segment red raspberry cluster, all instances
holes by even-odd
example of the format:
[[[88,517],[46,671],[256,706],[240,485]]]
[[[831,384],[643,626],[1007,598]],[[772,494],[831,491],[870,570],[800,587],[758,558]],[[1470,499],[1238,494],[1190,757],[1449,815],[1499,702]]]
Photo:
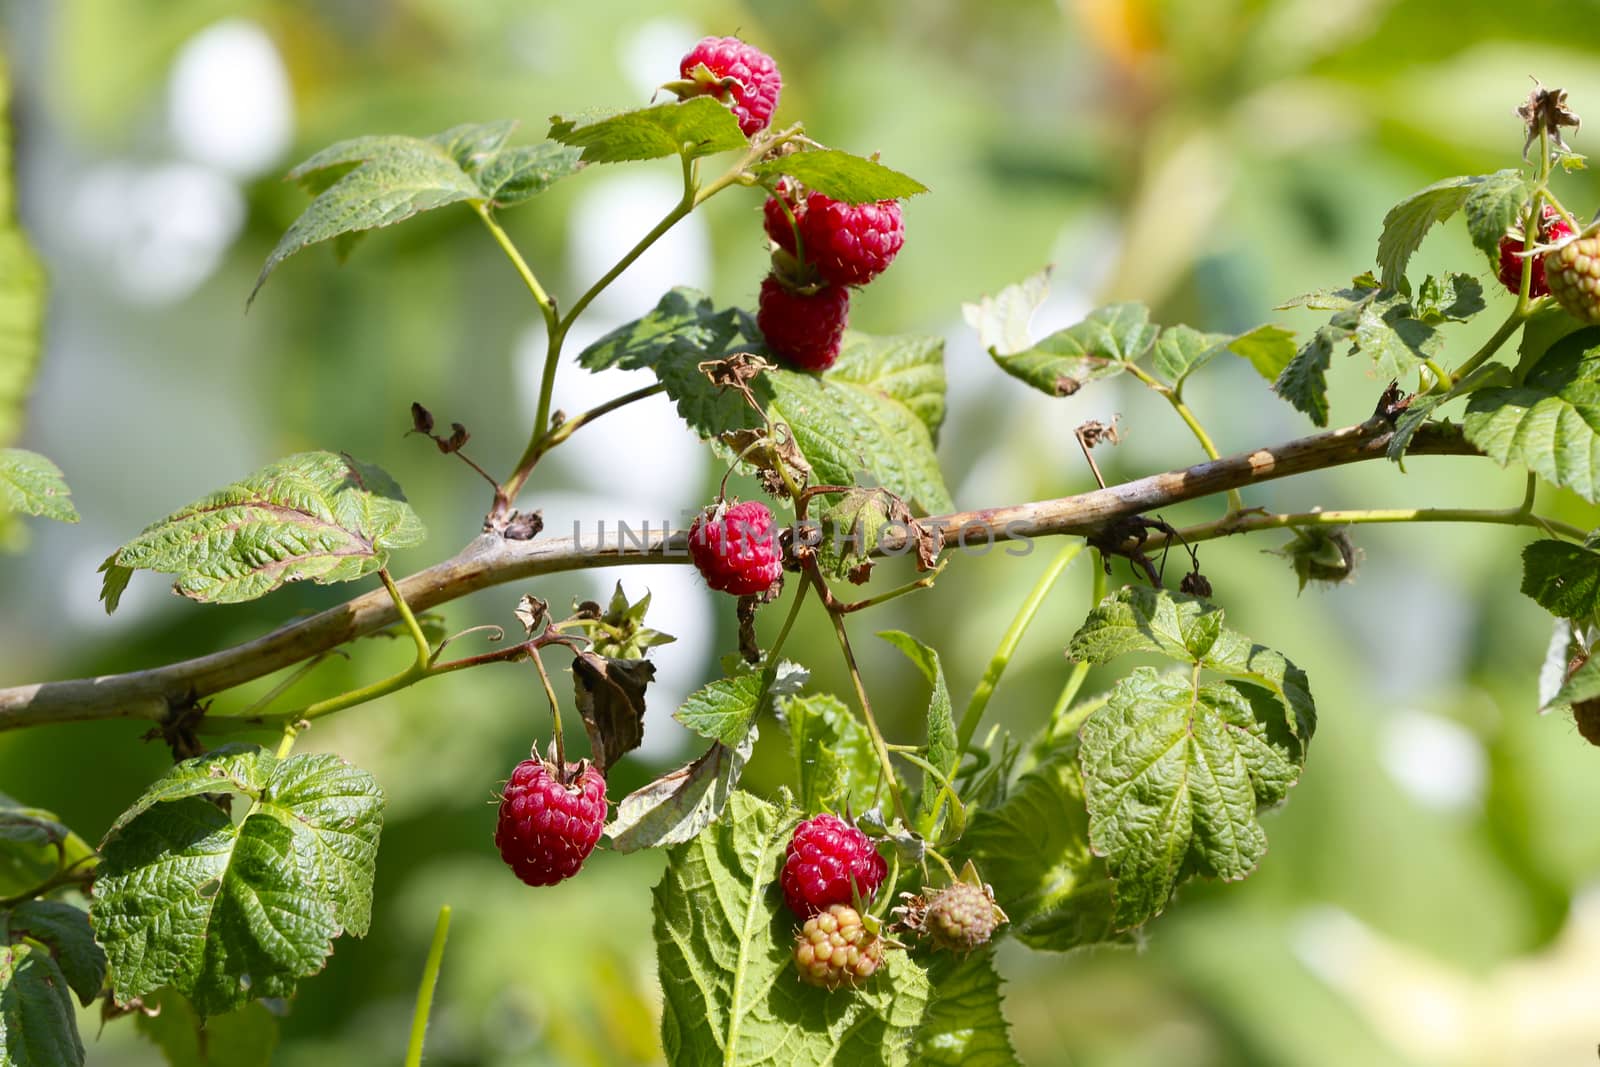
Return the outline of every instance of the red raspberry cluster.
[[[1513,295],[1519,292],[1524,255],[1525,235],[1519,227],[1502,236],[1499,247],[1499,280]],[[1543,207],[1541,224],[1537,244],[1556,244],[1573,235],[1574,231],[1553,205],[1547,204]],[[1549,293],[1543,256],[1534,256],[1532,263],[1530,282],[1530,298],[1538,298]]]
[[[533,757],[517,765],[503,791],[494,839],[504,861],[521,880],[531,886],[551,886],[576,874],[596,845],[603,831],[607,812],[606,781],[597,769],[587,764],[569,765],[565,773],[543,760]]]

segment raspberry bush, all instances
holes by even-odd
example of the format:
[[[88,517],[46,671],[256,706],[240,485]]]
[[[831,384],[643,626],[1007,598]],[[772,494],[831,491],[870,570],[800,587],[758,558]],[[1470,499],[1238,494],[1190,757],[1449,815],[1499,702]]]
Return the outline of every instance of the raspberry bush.
[[[1211,540],[1274,530],[1299,584],[1347,580],[1359,556],[1352,532],[1369,523],[1480,522],[1525,531],[1521,589],[1556,621],[1544,705],[1576,722],[1574,745],[1595,738],[1600,669],[1590,654],[1600,616],[1600,538],[1537,510],[1541,484],[1600,503],[1600,257],[1595,230],[1558,199],[1554,165],[1580,162],[1562,134],[1577,124],[1560,91],[1536,87],[1521,108],[1531,163],[1431,184],[1384,217],[1373,270],[1285,305],[1324,317],[1302,342],[1276,323],[1226,335],[1153,320],[1143,304],[1113,303],[1039,339],[1028,322],[1047,297],[1047,274],[1032,276],[964,308],[995,368],[1016,380],[1016,411],[1053,419],[1052,403],[1123,375],[1165,402],[1194,444],[1167,472],[1106,486],[1093,454],[1122,440],[1112,414],[1075,430],[1095,491],[958,511],[936,452],[947,392],[941,340],[847,331],[846,316],[906,245],[905,204],[928,190],[887,162],[833,146],[779,107],[782,77],[771,57],[737,38],[708,38],[683,57],[670,99],[614,114],[559,116],[530,144],[509,121],[462,124],[430,136],[354,136],[289,171],[311,199],[267,258],[250,298],[296,253],[438,211],[485,228],[547,328],[536,415],[519,457],[502,469],[467,456],[468,428],[440,429],[426,405],[395,412],[396,424],[489,485],[481,534],[459,553],[405,579],[390,574],[391,553],[424,543],[423,519],[382,468],[335,450],[291,454],[133,532],[100,566],[108,613],[141,570],[171,575],[175,592],[202,605],[256,600],[293,581],[367,584],[349,603],[200,658],[128,673],[0,689],[0,731],[109,718],[143,719],[174,760],[93,845],[24,797],[0,801],[0,1066],[85,1062],[72,1001],[150,1020],[159,1009],[194,1037],[293,1009],[344,938],[368,933],[387,791],[403,790],[335,756],[294,751],[308,725],[425,682],[448,701],[449,674],[507,663],[539,681],[537,754],[499,784],[485,768],[449,767],[463,791],[500,792],[495,850],[534,910],[554,883],[582,878],[593,849],[665,854],[652,899],[665,1055],[674,1063],[834,1062],[1013,1063],[992,944],[1007,937],[1045,953],[1161,938],[1160,918],[1191,880],[1241,881],[1266,862],[1268,827],[1307,767],[1319,714],[1287,626],[1262,644],[1225,617],[1229,588],[1202,570]],[[684,501],[688,529],[547,533],[538,510],[540,463],[571,436],[663,391],[728,474],[711,498]],[[704,743],[693,761],[630,790],[607,787],[637,759],[662,633],[644,625],[651,598],[554,606],[538,596],[543,575],[634,562],[694,565],[738,624],[739,645],[673,715]],[[996,645],[939,647],[894,629],[876,635],[909,662],[926,710],[916,736],[888,735],[872,707],[888,682],[861,669],[862,614],[902,596],[941,612],[939,578],[977,544],[1049,542],[1056,552]],[[499,220],[588,168],[676,162],[683,195],[623,259],[575,298],[557,300]],[[597,297],[666,232],[713,197],[742,198],[771,258],[752,309],[676,287],[646,315],[598,336],[573,331]],[[1514,506],[1268,511],[1257,485],[1353,462],[1458,455],[1527,471],[1527,496]],[[1328,371],[1337,350],[1374,367],[1368,420],[1222,457],[1184,389],[1213,365],[1242,360],[1319,428],[1329,423]],[[1079,557],[1093,578],[1080,623],[1051,637],[1066,653],[1058,699],[1031,738],[984,728],[986,712],[1022,637]],[[0,504],[8,514],[75,520],[65,474],[37,452],[0,450]],[[409,652],[398,670],[315,701],[297,702],[292,685],[333,653],[376,659],[397,645],[354,642],[382,632]],[[577,414],[555,408],[557,367],[640,371],[653,381]],[[426,610],[510,581],[526,588],[498,621],[447,635]],[[1440,276],[1407,274],[1425,235],[1458,216],[1482,257]],[[789,639],[804,624],[836,645],[845,699],[814,681]],[[793,767],[787,788],[760,797],[740,784],[759,743]],[[417,1063],[449,926],[445,910],[432,944],[409,1047]],[[570,761],[557,686],[547,658],[570,667],[571,706],[583,725],[587,759]],[[1489,309],[1484,274],[1504,282],[1501,325],[1463,349],[1469,321]],[[1160,509],[1212,500],[1215,517],[1177,528]],[[959,713],[945,664],[983,672]],[[538,945],[505,949],[539,967]],[[40,313],[37,285],[13,293]],[[762,499],[735,500],[731,476]],[[284,671],[266,692],[240,688]]]

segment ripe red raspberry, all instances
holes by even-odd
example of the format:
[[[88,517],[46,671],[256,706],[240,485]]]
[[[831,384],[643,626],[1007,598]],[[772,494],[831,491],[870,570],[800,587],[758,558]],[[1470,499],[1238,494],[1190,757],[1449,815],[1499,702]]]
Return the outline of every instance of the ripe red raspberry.
[[[1503,285],[1514,295],[1519,292],[1523,259],[1520,254],[1524,249],[1524,233],[1519,229],[1514,229],[1502,237],[1499,248],[1500,264],[1498,276]],[[1574,231],[1552,204],[1543,206],[1540,243],[1555,243],[1572,235]],[[1542,257],[1534,257],[1530,280],[1530,298],[1542,297],[1549,292]]]
[[[870,978],[882,963],[883,940],[868,928],[859,913],[849,905],[836,904],[808,919],[803,926],[793,953],[800,979],[808,984],[831,990],[847,985],[853,986]]]
[[[848,319],[849,299],[848,289],[827,284],[812,294],[790,288],[774,274],[769,274],[762,284],[758,305],[757,324],[774,354],[795,369],[820,372],[832,365],[840,352],[843,332]]]
[[[1571,240],[1543,256],[1543,265],[1550,293],[1564,309],[1578,319],[1600,325],[1600,233],[1592,232],[1586,236]]]
[[[857,894],[863,899],[871,899],[887,874],[887,864],[867,836],[834,815],[822,814],[801,823],[795,830],[788,847],[780,881],[786,904],[798,917],[807,918],[833,905],[851,904]]]
[[[504,861],[521,880],[531,886],[553,885],[576,874],[601,837],[607,811],[605,778],[587,762],[569,766],[570,785],[561,783],[553,765],[533,757],[518,764],[504,790],[494,839]]]
[[[748,501],[726,508],[719,517],[715,509],[700,515],[691,526],[688,545],[691,559],[711,588],[738,596],[757,595],[769,589],[782,573],[782,561],[771,511],[759,501]]]
[[[781,76],[772,57],[735,37],[706,37],[680,60],[680,76],[687,81],[696,81],[698,93],[709,94],[729,105],[744,135],[751,137],[767,127],[778,104],[782,86]],[[702,64],[710,71],[713,79],[696,78],[695,69]]]
[[[895,199],[850,205],[812,191],[798,215],[804,258],[826,282],[839,286],[858,286],[867,284],[888,267],[904,244],[904,228],[900,205]]]

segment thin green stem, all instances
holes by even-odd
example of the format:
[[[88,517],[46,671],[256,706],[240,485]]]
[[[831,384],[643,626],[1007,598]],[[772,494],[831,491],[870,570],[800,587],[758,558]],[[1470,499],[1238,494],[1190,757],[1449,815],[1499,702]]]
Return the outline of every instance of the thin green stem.
[[[798,617],[802,605],[809,591],[809,583],[801,583],[779,633],[768,651],[768,662],[774,665]]]
[[[1021,640],[1055,583],[1086,546],[1084,541],[1073,541],[1062,547],[1051,560],[1022,603],[1000,641],[973,693],[959,723],[957,733],[957,752],[965,752],[972,738],[999,681],[1010,662]]]
[[[1053,733],[1059,726],[1078,694],[1086,678],[1090,665],[1085,659],[1076,662],[1049,716],[1047,729]],[[1099,604],[1106,594],[1107,578],[1103,557],[1097,549],[1093,559],[1090,596],[1090,611]]]
[[[554,741],[556,750],[556,756],[561,775],[565,777],[567,764],[565,754],[563,732],[559,704],[548,674],[537,649],[530,649],[530,657],[535,665],[550,706]]]
[[[71,867],[59,870],[38,886],[17,895],[0,899],[0,912],[63,888],[70,886],[84,886],[93,878],[93,865],[78,869]]]
[[[451,908],[448,904],[441,907],[424,969],[415,1004],[405,1067],[420,1067],[428,1022],[450,923]]]
[[[875,718],[841,614],[830,611],[828,615],[840,647],[857,696],[870,737],[897,815],[905,825],[910,826],[910,819],[904,804],[884,737]],[[821,575],[812,568],[809,573],[813,583],[822,583]],[[826,596],[826,589],[823,585],[818,591]]]
[[[1530,313],[1520,299],[1519,304],[1483,346],[1450,374],[1446,380],[1453,386],[1458,383],[1474,370],[1492,357],[1521,326]]]
[[[282,760],[288,757],[293,748],[301,729],[301,723],[296,720],[285,724],[279,744],[274,754],[276,759]]]
[[[427,669],[432,660],[432,648],[418,621],[386,568],[380,568],[378,573],[413,641],[417,652],[417,667],[423,670]]]
[[[534,273],[510,238],[494,218],[487,203],[483,201],[471,201],[470,205],[512,264],[539,306],[548,326],[553,327],[558,320],[554,302],[546,292]]]

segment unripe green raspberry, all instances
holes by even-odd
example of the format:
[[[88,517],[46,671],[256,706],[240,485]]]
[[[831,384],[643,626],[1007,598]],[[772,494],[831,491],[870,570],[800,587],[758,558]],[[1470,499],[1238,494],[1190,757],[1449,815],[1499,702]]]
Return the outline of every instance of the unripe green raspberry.
[[[1560,246],[1545,254],[1543,261],[1545,277],[1550,292],[1565,310],[1582,321],[1600,325],[1600,233],[1591,233]]]
[[[992,893],[983,887],[959,881],[935,894],[928,900],[923,929],[935,946],[954,951],[969,952],[987,943],[1004,915],[995,904]]]
[[[794,958],[800,980],[832,991],[843,985],[854,986],[870,978],[882,963],[883,941],[877,934],[868,930],[859,913],[849,905],[835,904],[805,921],[794,949]]]

